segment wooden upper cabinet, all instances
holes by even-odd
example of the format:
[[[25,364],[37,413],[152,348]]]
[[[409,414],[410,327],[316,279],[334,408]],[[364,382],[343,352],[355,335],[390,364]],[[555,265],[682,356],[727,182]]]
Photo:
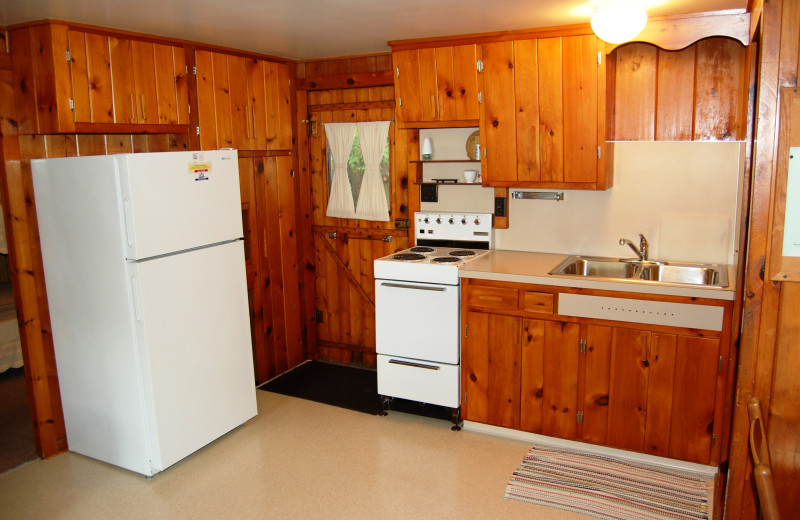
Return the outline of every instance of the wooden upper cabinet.
[[[196,57],[200,140],[202,149],[212,149],[231,147],[243,150],[291,150],[293,144],[291,100],[291,77],[287,64],[208,51],[197,50]]]
[[[587,189],[607,189],[612,183],[606,171],[605,130],[605,69],[597,38],[592,35],[584,35],[487,43],[482,46],[482,63],[481,86],[483,94],[480,116],[481,137],[484,148],[482,171],[485,185],[512,187],[541,187]]]
[[[393,53],[397,97],[396,116],[403,126],[410,128],[419,127],[436,127],[475,126],[479,117],[476,44],[456,46],[402,50]]]
[[[137,125],[137,132],[185,132],[189,120],[188,95],[184,49],[180,47],[118,37],[113,35],[70,28],[66,25],[53,23],[21,28],[13,31],[11,50],[21,134],[72,133],[131,131],[128,125]]]

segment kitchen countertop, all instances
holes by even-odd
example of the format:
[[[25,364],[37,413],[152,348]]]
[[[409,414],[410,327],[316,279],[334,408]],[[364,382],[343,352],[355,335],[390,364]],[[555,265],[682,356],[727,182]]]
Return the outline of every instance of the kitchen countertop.
[[[724,288],[712,287],[701,287],[636,280],[607,281],[603,278],[554,276],[546,274],[571,254],[540,253],[506,250],[494,250],[489,253],[467,263],[459,271],[459,277],[464,278],[480,279],[545,285],[652,294],[693,297],[726,300],[733,300],[735,292],[735,272],[728,266],[729,286]]]

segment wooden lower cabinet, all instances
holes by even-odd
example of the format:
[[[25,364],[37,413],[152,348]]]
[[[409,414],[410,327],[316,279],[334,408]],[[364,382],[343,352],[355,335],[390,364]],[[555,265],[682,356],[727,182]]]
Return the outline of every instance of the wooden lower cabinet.
[[[466,420],[704,464],[718,463],[719,450],[713,450],[720,430],[722,400],[719,394],[726,384],[722,363],[724,333],[557,316],[557,306],[549,312],[532,312],[524,306],[532,292],[525,285],[504,283],[496,288],[484,281],[474,285],[465,280],[463,291],[462,385],[463,389],[462,416]],[[552,288],[554,298],[558,297],[559,288]],[[543,294],[538,285],[535,294]]]

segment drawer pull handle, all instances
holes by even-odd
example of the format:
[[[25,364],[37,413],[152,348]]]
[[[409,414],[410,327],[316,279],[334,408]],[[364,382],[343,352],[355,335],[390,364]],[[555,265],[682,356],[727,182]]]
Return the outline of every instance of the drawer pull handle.
[[[412,289],[432,291],[441,292],[447,291],[445,287],[431,287],[411,285],[384,282],[380,284],[383,286],[397,288]]]
[[[394,364],[430,370],[440,370],[440,367],[436,366],[410,362],[393,359],[389,360],[389,364]]]

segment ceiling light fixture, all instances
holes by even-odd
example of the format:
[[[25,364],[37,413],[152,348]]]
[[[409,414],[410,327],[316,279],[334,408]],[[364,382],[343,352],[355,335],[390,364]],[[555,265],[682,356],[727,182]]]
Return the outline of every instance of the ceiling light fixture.
[[[595,9],[590,23],[593,31],[600,39],[612,44],[620,44],[631,40],[640,34],[647,22],[647,13],[640,4],[632,0],[602,0]]]

